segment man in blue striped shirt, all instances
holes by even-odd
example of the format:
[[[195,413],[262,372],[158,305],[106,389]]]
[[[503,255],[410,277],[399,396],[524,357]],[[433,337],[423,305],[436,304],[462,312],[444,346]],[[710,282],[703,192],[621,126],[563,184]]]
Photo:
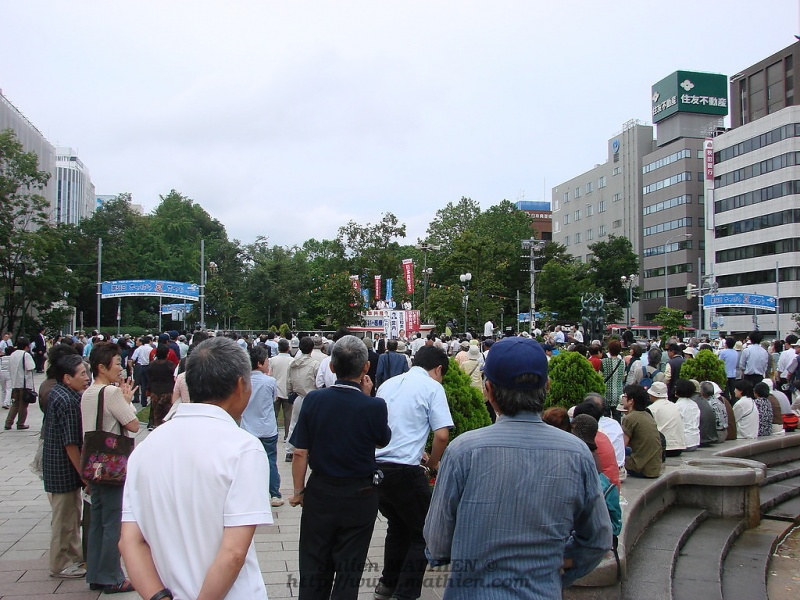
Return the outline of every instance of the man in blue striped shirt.
[[[494,344],[484,366],[486,396],[499,417],[494,425],[465,433],[451,443],[444,455],[424,530],[429,562],[434,566],[450,564],[450,576],[443,595],[446,600],[479,597],[486,600],[514,598],[561,599],[562,589],[595,568],[612,545],[611,523],[599,485],[595,463],[586,445],[575,437],[542,422],[541,415],[547,388],[547,359],[540,345],[532,339],[511,337]]]

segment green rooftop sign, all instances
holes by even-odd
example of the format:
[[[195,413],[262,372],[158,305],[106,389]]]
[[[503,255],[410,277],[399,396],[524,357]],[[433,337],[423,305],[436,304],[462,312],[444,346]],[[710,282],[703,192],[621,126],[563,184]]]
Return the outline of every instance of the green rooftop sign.
[[[724,116],[728,114],[728,84],[726,75],[686,71],[676,71],[652,86],[651,104],[652,110],[652,122],[656,123],[680,111],[685,112]]]

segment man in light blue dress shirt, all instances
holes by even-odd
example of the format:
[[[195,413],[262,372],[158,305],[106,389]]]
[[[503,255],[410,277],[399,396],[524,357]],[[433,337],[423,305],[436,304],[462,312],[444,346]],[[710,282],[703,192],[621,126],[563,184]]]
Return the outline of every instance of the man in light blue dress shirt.
[[[560,600],[563,589],[595,568],[612,545],[611,521],[598,482],[596,465],[586,445],[572,435],[543,423],[541,415],[547,388],[547,359],[539,343],[529,338],[511,337],[494,344],[484,366],[486,396],[499,417],[494,425],[462,434],[450,444],[444,455],[425,526],[426,553],[432,566],[450,564],[450,577],[445,588],[444,599],[481,598],[486,600],[520,598]]]

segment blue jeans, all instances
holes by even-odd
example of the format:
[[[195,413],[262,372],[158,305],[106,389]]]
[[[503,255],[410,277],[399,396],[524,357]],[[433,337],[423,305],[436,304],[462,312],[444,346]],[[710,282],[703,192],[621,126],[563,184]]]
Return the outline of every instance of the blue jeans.
[[[279,489],[281,484],[277,463],[277,446],[278,434],[268,438],[259,438],[268,456],[269,468],[269,491],[270,497],[275,497],[280,498],[281,494]]]
[[[125,579],[120,562],[120,553],[118,547],[120,536],[123,487],[92,483],[91,488],[91,516],[89,530],[86,561],[87,565],[86,581],[93,584],[112,585],[122,583]]]

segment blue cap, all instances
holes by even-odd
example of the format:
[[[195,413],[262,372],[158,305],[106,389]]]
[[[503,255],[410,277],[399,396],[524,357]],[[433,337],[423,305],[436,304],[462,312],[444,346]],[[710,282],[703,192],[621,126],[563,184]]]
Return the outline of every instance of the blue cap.
[[[546,386],[548,375],[548,363],[546,354],[539,343],[531,338],[515,337],[509,337],[496,342],[487,354],[484,369],[484,374],[487,380],[505,389],[538,389]],[[524,374],[533,374],[538,376],[538,381],[534,383],[530,382],[521,384],[515,383],[515,379]]]

